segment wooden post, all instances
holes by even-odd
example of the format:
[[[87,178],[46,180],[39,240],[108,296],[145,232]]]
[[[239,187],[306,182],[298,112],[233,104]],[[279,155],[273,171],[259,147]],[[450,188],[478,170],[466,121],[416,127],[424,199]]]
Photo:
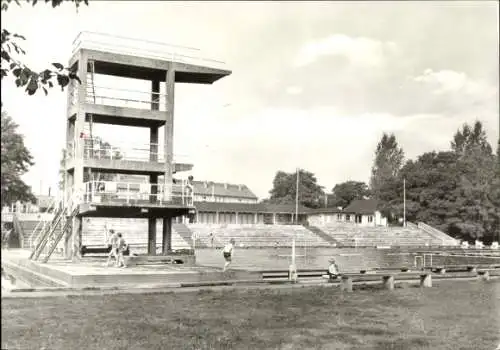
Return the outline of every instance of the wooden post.
[[[420,275],[420,286],[425,288],[432,287],[432,276],[429,272],[429,274],[424,274]]]
[[[296,283],[298,278],[297,273],[296,264],[295,257],[296,259],[295,243],[295,239],[293,239],[292,244],[292,261],[290,266],[289,267],[289,279],[292,283]]]
[[[479,279],[483,281],[488,281],[490,280],[490,276],[489,271],[480,271],[478,274]]]
[[[348,276],[342,276],[341,281],[341,291],[350,292],[352,292],[353,291],[352,278]]]
[[[389,290],[393,290],[394,288],[394,276],[392,275],[388,275],[390,276],[383,276],[382,279],[384,288]]]

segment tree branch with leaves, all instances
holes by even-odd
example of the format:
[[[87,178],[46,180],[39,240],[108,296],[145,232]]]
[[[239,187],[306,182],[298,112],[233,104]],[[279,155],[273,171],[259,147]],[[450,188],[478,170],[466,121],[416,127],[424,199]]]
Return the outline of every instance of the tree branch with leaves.
[[[12,33],[6,29],[2,29],[1,34],[1,50],[0,54],[1,58],[0,77],[2,80],[6,77],[14,77],[16,86],[24,88],[28,95],[33,95],[38,91],[42,90],[47,96],[49,87],[50,88],[57,84],[63,90],[73,79],[81,83],[77,74],[76,67],[65,67],[60,63],[52,63],[52,67],[41,71],[36,71],[25,64],[22,59],[26,53],[19,42],[27,40],[23,35]],[[6,13],[13,2],[18,6],[22,6],[18,0],[1,0],[1,11]],[[64,0],[45,0],[45,3],[51,3],[53,9],[61,4]],[[88,5],[88,0],[71,0],[69,1],[75,3],[77,10],[82,3]],[[39,2],[36,0],[22,2],[34,6]]]

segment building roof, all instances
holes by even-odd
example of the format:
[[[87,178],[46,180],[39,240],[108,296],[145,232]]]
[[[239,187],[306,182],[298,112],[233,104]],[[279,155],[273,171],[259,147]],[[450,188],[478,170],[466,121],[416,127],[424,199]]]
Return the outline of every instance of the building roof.
[[[213,195],[220,197],[233,197],[237,198],[257,200],[259,198],[244,184],[239,185],[237,184],[221,183],[209,181],[194,181],[192,182],[194,189],[194,195],[199,195],[208,197]],[[143,175],[120,175],[120,182],[127,183],[143,183],[145,178]]]
[[[344,210],[344,212],[354,213],[357,214],[373,214],[377,209],[378,205],[378,201],[374,199],[362,199],[360,200],[353,200]]]
[[[329,208],[324,208],[310,209],[309,213],[312,214],[330,214],[341,213],[345,213],[345,211],[341,209],[335,207],[331,207]]]
[[[36,196],[37,202],[38,203],[36,203],[39,208],[48,208],[55,197],[46,195],[38,195]]]
[[[247,203],[231,203],[209,202],[195,202],[194,205],[198,211],[205,212],[231,212],[254,213],[269,213],[288,214],[295,213],[295,204],[285,204]],[[299,214],[304,214],[309,213],[310,209],[299,205],[298,210]]]
[[[233,197],[249,199],[259,199],[246,185],[241,185],[224,183],[220,183],[208,181],[193,181],[194,193],[196,195],[213,196],[211,195],[218,196]]]

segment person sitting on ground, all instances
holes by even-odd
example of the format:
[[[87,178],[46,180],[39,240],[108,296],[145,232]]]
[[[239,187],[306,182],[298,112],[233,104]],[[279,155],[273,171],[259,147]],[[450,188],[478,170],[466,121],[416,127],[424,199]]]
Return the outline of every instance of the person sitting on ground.
[[[228,244],[225,245],[223,249],[223,256],[225,260],[224,269],[223,267],[223,271],[224,273],[230,264],[231,264],[232,260],[232,256],[234,256],[234,248],[235,240],[232,238],[231,238]]]
[[[121,233],[118,233],[118,250],[117,248],[118,254],[117,263],[117,267],[122,267],[126,268],[127,267],[125,263],[124,254],[124,253],[127,249],[127,245]]]
[[[334,280],[338,278],[339,276],[339,271],[338,267],[334,258],[333,258],[329,260],[330,264],[328,268],[328,272],[329,280]]]
[[[119,238],[117,233],[112,229],[109,231],[111,235],[109,239],[108,244],[109,252],[107,261],[106,266],[109,266],[109,262],[110,263],[112,258],[114,257],[116,261],[116,264],[118,264],[118,244]]]

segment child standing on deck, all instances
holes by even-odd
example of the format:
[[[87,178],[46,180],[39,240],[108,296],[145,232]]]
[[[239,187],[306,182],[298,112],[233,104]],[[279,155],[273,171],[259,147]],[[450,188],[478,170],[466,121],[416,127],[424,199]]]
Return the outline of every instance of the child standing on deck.
[[[126,251],[127,247],[127,245],[121,233],[118,233],[118,252],[117,267],[122,267],[126,268],[127,267],[125,263],[124,256],[124,252]]]
[[[232,257],[234,254],[234,248],[235,240],[232,238],[231,238],[228,244],[225,245],[223,249],[223,254],[225,261],[223,271],[224,273],[232,261]]]

